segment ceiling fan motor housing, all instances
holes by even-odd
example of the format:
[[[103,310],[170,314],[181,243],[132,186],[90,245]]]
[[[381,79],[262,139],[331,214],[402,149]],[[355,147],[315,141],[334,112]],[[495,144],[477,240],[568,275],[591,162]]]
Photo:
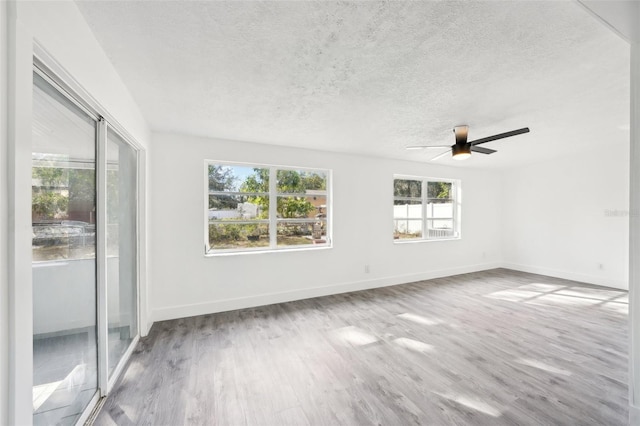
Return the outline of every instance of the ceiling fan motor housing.
[[[471,154],[471,147],[472,147],[471,143],[457,144],[452,145],[452,155],[455,156],[463,154]]]

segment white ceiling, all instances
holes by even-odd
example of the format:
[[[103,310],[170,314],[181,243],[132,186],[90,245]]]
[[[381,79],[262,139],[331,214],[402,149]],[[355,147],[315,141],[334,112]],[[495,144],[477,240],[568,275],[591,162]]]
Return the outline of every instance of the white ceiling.
[[[572,1],[540,2],[519,1],[339,2],[312,1],[106,2],[81,1],[77,5],[154,130],[421,161],[437,155],[438,151],[405,151],[404,146],[419,144],[453,144],[453,125],[469,124],[470,140],[527,126],[532,133],[482,145],[499,151],[491,156],[477,154],[462,164],[445,157],[438,163],[491,168],[509,167],[572,153],[577,149],[616,149],[629,138],[629,45]]]

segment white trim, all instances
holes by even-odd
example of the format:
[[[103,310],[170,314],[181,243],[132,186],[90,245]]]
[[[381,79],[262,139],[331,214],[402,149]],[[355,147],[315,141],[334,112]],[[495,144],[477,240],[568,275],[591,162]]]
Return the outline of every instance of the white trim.
[[[4,396],[9,394],[8,380],[9,374],[9,304],[8,257],[8,218],[9,214],[8,193],[8,165],[7,148],[8,144],[7,117],[9,104],[7,95],[9,90],[7,75],[9,66],[8,37],[8,7],[6,1],[0,1],[0,46],[4,47],[0,49],[0,171],[0,219],[0,396],[0,424],[9,424],[8,409],[9,398]]]
[[[106,395],[108,391],[108,341],[107,294],[107,267],[106,263],[107,243],[107,211],[107,171],[105,166],[107,157],[107,122],[101,118],[97,127],[96,150],[96,257],[96,286],[97,340],[98,362],[97,368],[98,378],[98,386],[101,397]]]
[[[357,281],[325,286],[283,292],[269,293],[254,296],[226,299],[207,302],[156,309],[152,312],[154,321],[161,321],[227,311],[254,307],[324,296],[409,283],[413,282],[493,269],[500,267],[498,263],[488,263],[456,268],[444,269],[415,274],[402,275],[369,280]]]
[[[273,250],[278,248],[277,243],[277,196],[278,198],[277,189],[277,168],[273,167],[269,167],[269,195],[268,193],[269,200],[269,241],[270,239],[269,249]]]
[[[32,109],[33,77],[32,34],[17,18],[17,3],[11,0],[8,4],[8,25],[9,29],[8,44],[9,59],[8,64],[8,118],[7,122],[8,138],[7,164],[9,217],[8,232],[9,332],[9,391],[8,424],[31,424],[33,420],[33,312],[31,254],[31,192],[25,189],[31,187]]]
[[[83,87],[37,40],[33,40],[33,50],[34,64],[50,78],[62,91],[66,96],[70,97],[73,101],[82,105],[97,115],[104,117],[113,131],[119,134],[126,142],[130,144],[137,150],[143,149],[142,145],[137,142],[136,138],[131,135],[106,109],[87,91]]]
[[[146,219],[146,150],[137,150],[137,207],[138,211],[137,220],[137,245],[137,259],[138,263],[137,270],[138,311],[138,335],[142,337],[146,336],[150,329],[152,323],[149,315],[147,291],[147,282]]]
[[[640,407],[638,407],[630,403],[629,408],[629,425],[640,425]]]
[[[100,392],[96,391],[93,396],[89,403],[78,419],[75,424],[77,426],[84,425],[87,420],[93,412],[97,404],[100,399]]]
[[[628,345],[629,350],[628,375],[630,414],[630,425],[640,424],[640,414],[637,409],[640,405],[640,42],[631,43],[630,92],[631,107],[630,112],[630,164],[629,189],[630,193],[629,206],[630,213],[629,218],[629,316]],[[636,16],[635,22],[640,24],[640,16]]]
[[[87,105],[78,97],[74,95],[72,91],[65,87],[64,83],[59,79],[51,75],[51,71],[48,71],[46,66],[34,56],[34,72],[36,73],[44,80],[58,91],[63,97],[74,105],[89,117],[95,121],[99,121],[102,118],[96,112],[96,111]]]
[[[139,335],[136,335],[127,349],[120,359],[118,363],[113,371],[108,383],[108,392],[112,392],[111,391],[122,373],[134,350],[139,341]]]
[[[627,283],[620,281],[614,281],[608,278],[559,270],[548,268],[529,265],[525,265],[506,262],[502,262],[501,267],[508,269],[542,275],[569,280],[606,287],[624,290],[627,290]]]
[[[236,250],[220,250],[212,253],[212,252],[205,254],[205,257],[211,257],[232,256],[245,255],[266,254],[273,253],[313,251],[322,250],[328,250],[334,248],[327,244],[310,245],[300,246],[287,246],[273,249],[269,248],[259,248]]]
[[[457,241],[461,240],[461,236],[456,236],[458,237],[438,238],[424,239],[420,238],[408,239],[394,239],[393,243],[400,245],[406,244],[425,243],[430,243],[448,241]],[[397,219],[400,220],[406,220],[404,219]]]

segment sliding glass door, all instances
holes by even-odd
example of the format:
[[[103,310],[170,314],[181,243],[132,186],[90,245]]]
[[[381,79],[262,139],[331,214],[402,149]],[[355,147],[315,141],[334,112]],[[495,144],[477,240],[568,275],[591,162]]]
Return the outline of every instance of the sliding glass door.
[[[106,394],[138,335],[137,172],[137,151],[103,119],[62,90],[42,72],[36,70],[33,77],[32,179],[33,327],[33,421],[35,425],[76,424],[99,397]]]
[[[137,153],[121,137],[109,130],[107,134],[107,164],[106,221],[107,256],[108,352],[108,375],[110,379],[116,367],[137,333],[137,256],[136,221],[137,185],[136,173],[137,167]]]
[[[33,300],[33,336],[34,382],[33,393],[34,425],[74,424],[97,391],[96,254],[96,121],[62,95],[39,75],[34,74],[33,102],[32,206]]]

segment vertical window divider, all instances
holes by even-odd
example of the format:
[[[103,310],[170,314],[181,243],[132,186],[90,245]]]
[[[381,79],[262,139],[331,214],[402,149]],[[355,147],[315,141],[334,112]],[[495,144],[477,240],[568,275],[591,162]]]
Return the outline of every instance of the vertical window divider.
[[[421,193],[422,215],[422,238],[428,238],[428,228],[429,230],[428,223],[428,180],[422,180],[421,185]]]
[[[270,247],[272,249],[277,247],[277,203],[278,199],[277,188],[277,171],[275,167],[271,167],[269,171],[269,225]]]
[[[97,309],[98,363],[98,386],[101,397],[107,395],[108,391],[108,333],[107,310],[107,267],[106,263],[107,245],[106,235],[107,231],[106,223],[107,219],[107,145],[106,141],[107,135],[107,123],[104,118],[100,117],[97,134],[96,177],[96,260],[97,282]]]

